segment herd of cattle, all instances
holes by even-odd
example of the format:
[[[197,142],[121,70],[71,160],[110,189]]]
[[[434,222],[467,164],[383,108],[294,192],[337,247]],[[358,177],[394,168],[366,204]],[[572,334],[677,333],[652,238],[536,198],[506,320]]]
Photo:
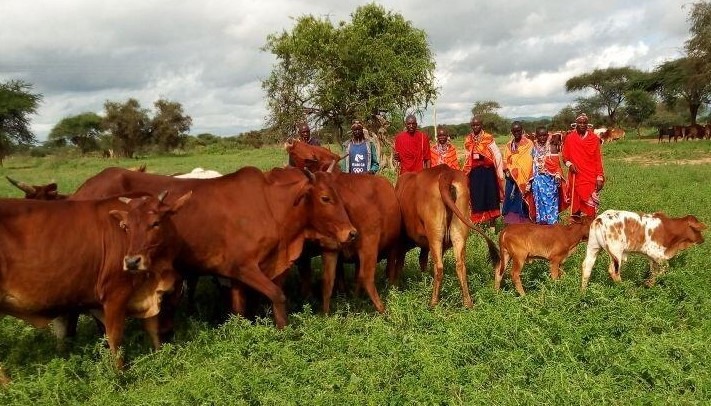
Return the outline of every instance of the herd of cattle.
[[[671,142],[672,138],[675,142],[680,139],[684,140],[705,139],[711,139],[711,122],[710,124],[702,125],[699,124],[686,126],[678,126],[660,127],[658,130],[658,142],[662,142],[666,136],[668,142]]]
[[[386,275],[390,284],[396,285],[402,271],[406,254],[412,247],[420,246],[419,263],[424,272],[430,256],[435,266],[430,305],[437,305],[443,274],[443,252],[452,246],[464,305],[472,307],[465,266],[465,246],[471,228],[485,240],[489,258],[495,265],[494,277],[497,290],[510,258],[514,261],[512,274],[517,291],[524,294],[519,276],[526,259],[549,258],[552,278],[559,278],[559,267],[581,241],[591,235],[584,264],[583,285],[585,289],[598,250],[604,249],[611,255],[610,276],[619,282],[619,269],[628,252],[642,252],[660,264],[680,250],[703,241],[701,231],[706,227],[693,216],[674,219],[660,214],[648,215],[611,211],[567,225],[543,226],[532,224],[508,226],[499,234],[499,247],[470,220],[469,192],[465,175],[444,165],[401,176],[394,187],[384,176],[340,173],[336,164],[339,156],[324,148],[296,141],[285,146],[296,167],[276,168],[265,172],[249,166],[223,176],[215,172],[200,179],[158,175],[139,170],[110,167],[86,180],[72,195],[59,195],[56,185],[34,186],[10,180],[25,192],[27,199],[0,199],[0,315],[11,315],[37,326],[52,324],[59,338],[75,332],[77,315],[86,311],[102,322],[118,367],[123,367],[118,352],[127,316],[141,319],[155,349],[160,345],[160,333],[172,328],[173,313],[186,285],[190,295],[199,275],[214,275],[228,281],[232,312],[243,315],[248,305],[244,289],[248,287],[270,299],[277,328],[287,325],[287,308],[282,283],[292,264],[297,264],[303,283],[310,285],[310,258],[321,254],[323,267],[322,293],[323,311],[328,314],[338,261],[357,263],[357,284],[366,291],[378,312],[386,311],[375,285],[377,261],[387,259]],[[652,270],[651,284],[659,272]]]

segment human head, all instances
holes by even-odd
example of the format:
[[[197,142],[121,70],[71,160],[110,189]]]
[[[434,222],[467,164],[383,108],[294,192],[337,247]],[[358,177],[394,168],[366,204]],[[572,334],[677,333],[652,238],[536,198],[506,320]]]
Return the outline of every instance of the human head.
[[[514,121],[512,124],[511,129],[511,133],[515,141],[518,142],[520,141],[523,135],[523,129],[520,121]]]
[[[588,130],[588,118],[586,114],[582,113],[577,117],[575,122],[576,124],[576,131],[580,134],[585,134]]]
[[[447,143],[449,140],[449,135],[448,130],[444,127],[439,127],[437,131],[436,138],[438,143],[443,145]]]
[[[536,141],[540,144],[544,144],[547,142],[549,135],[548,131],[545,126],[541,126],[536,129],[536,133],[535,135]]]
[[[474,134],[479,134],[482,130],[483,123],[482,122],[481,118],[477,116],[475,116],[471,118],[470,122],[470,126]]]
[[[364,132],[362,123],[358,120],[354,120],[351,126],[351,132],[353,140],[358,141],[362,141],[364,138]]]
[[[415,116],[411,114],[406,117],[405,121],[406,131],[411,134],[415,133],[417,129],[417,120]]]
[[[301,140],[307,142],[310,140],[310,129],[307,123],[300,123],[298,127],[298,133]]]

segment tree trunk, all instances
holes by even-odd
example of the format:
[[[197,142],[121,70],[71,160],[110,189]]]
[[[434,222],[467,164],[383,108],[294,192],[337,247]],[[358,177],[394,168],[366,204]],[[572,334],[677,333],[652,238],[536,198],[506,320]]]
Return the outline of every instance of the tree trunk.
[[[690,104],[691,125],[694,126],[696,125],[696,121],[699,109],[700,108],[700,104]]]

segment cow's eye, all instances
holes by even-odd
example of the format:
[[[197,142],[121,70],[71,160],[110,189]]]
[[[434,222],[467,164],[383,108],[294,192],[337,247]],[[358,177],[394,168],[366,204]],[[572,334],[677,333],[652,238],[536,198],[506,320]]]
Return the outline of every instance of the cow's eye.
[[[331,199],[329,196],[323,195],[325,196],[321,196],[321,201],[326,204],[331,203],[332,200]]]
[[[160,222],[158,221],[156,221],[154,222],[150,225],[152,228],[158,228],[160,226]]]

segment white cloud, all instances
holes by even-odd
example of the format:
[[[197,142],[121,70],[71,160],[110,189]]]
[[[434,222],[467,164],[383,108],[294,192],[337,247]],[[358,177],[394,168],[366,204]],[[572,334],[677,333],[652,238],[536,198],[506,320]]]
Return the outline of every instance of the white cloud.
[[[223,136],[263,127],[266,114],[264,95],[259,82],[268,76],[275,58],[260,50],[269,34],[292,29],[296,17],[306,14],[329,18],[334,22],[346,19],[364,1],[295,0],[208,0],[201,2],[182,0],[130,0],[97,2],[88,0],[5,0],[0,19],[0,80],[25,79],[44,95],[44,101],[33,121],[33,128],[42,139],[62,117],[87,111],[102,112],[105,100],[121,101],[133,96],[149,109],[159,96],[180,102],[193,118],[192,133],[212,132]],[[554,0],[541,3],[519,0],[504,2],[464,1],[385,0],[380,2],[386,9],[400,14],[427,32],[437,63],[437,81],[442,93],[437,103],[438,121],[455,123],[468,121],[470,108],[476,100],[496,100],[503,106],[502,113],[509,115],[552,115],[577,95],[565,93],[564,84],[569,77],[598,68],[629,65],[648,70],[665,60],[678,57],[688,32],[686,0],[655,0],[628,5],[613,0],[589,1]],[[431,124],[431,117],[425,116],[420,124]]]

